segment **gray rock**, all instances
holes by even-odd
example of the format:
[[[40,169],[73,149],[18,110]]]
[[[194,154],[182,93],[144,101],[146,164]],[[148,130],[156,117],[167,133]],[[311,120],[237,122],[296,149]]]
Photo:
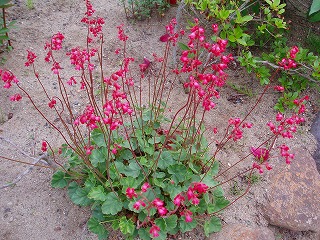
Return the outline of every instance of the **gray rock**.
[[[272,170],[269,177],[270,183],[267,189],[267,201],[263,204],[262,208],[264,216],[270,224],[296,231],[310,231],[320,232],[320,176],[316,168],[315,161],[309,153],[303,149],[296,149],[292,151],[296,154],[294,159],[290,165],[279,165],[279,168]]]
[[[319,174],[320,172],[320,112],[319,112],[316,117],[312,125],[310,130],[312,134],[313,134],[316,139],[318,144],[317,145],[317,149],[314,154],[313,157],[316,163]]]
[[[213,234],[210,235],[209,240],[275,240],[275,238],[273,232],[269,229],[265,227],[250,227],[240,224],[232,224],[224,226],[223,226],[221,231],[217,233]]]

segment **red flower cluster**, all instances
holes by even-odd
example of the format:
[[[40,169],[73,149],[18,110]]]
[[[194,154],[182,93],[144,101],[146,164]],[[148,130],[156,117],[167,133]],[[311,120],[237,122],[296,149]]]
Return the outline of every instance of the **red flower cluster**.
[[[37,57],[36,54],[28,50],[27,51],[28,53],[27,58],[27,62],[25,62],[25,66],[27,66],[27,67],[32,65],[34,62],[34,61],[36,58]]]
[[[267,123],[267,125],[272,133],[277,137],[280,136],[284,138],[293,138],[293,134],[297,131],[297,126],[304,122],[306,120],[298,115],[304,113],[305,109],[305,102],[310,98],[307,96],[299,99],[294,100],[294,104],[298,107],[298,114],[294,114],[290,117],[286,118],[283,114],[279,113],[276,116],[276,124],[271,121]],[[268,164],[269,154],[269,150],[265,148],[255,148],[251,147],[251,153],[255,156],[259,163],[254,162],[252,167],[259,170],[260,173],[263,173],[262,165],[266,165],[265,166],[267,170],[271,170],[273,168]],[[290,164],[295,155],[289,152],[289,147],[283,143],[280,147],[280,155],[285,158],[286,164]]]
[[[41,150],[44,152],[48,151],[47,150],[47,143],[48,142],[44,141],[43,140]]]
[[[126,196],[130,199],[134,198],[138,196],[137,193],[136,193],[134,188],[130,188],[130,187],[126,189]]]
[[[67,56],[70,56],[70,60],[72,65],[74,65],[76,70],[83,70],[84,68],[84,64],[87,63],[88,63],[88,68],[91,72],[93,70],[94,66],[94,65],[90,63],[90,58],[94,56],[96,56],[95,55],[97,51],[96,49],[91,49],[90,52],[86,52],[88,51],[84,49],[82,51],[78,46],[77,48],[73,48],[70,52],[67,53]]]
[[[48,104],[49,108],[53,108],[56,104],[56,101],[53,97],[52,99]]]
[[[20,94],[18,93],[16,94],[15,94],[12,96],[10,96],[10,101],[20,101],[22,98]]]
[[[97,125],[100,121],[100,117],[96,115],[95,116],[94,109],[92,106],[87,106],[83,114],[78,117],[75,121],[74,124],[77,125],[82,124],[86,124],[89,129],[92,130],[98,127]]]
[[[4,70],[0,69],[0,73],[2,81],[4,82],[4,86],[3,86],[4,88],[9,89],[12,85],[12,83],[17,83],[19,82],[17,78],[9,71]]]
[[[124,26],[122,23],[121,25],[117,26],[118,30],[118,39],[121,41],[126,42],[128,40],[128,36],[124,34],[123,26]]]
[[[104,19],[100,17],[94,18],[93,15],[95,11],[90,1],[91,0],[86,0],[86,6],[87,12],[85,13],[86,17],[84,17],[81,21],[81,22],[86,23],[91,34],[95,37],[97,37],[101,32],[102,34],[102,26],[104,25],[105,21]],[[88,37],[88,39],[87,39],[89,43],[93,40],[92,39]]]
[[[284,70],[288,70],[292,68],[296,68],[297,66],[297,65],[294,59],[296,58],[296,54],[299,52],[299,48],[297,46],[293,46],[290,51],[289,54],[290,58],[283,58],[279,64],[278,62],[279,66],[283,67]]]
[[[64,39],[64,35],[59,32],[53,36],[51,40],[51,44],[50,49],[53,50],[60,50],[62,47],[62,43]]]
[[[152,227],[151,227],[149,232],[153,238],[159,237],[160,228],[156,225],[154,224],[153,223]]]
[[[240,118],[230,118],[228,122],[228,129],[231,126],[233,126],[233,129],[230,135],[229,134],[229,138],[232,138],[235,142],[243,137],[243,132],[240,127],[245,128],[250,128],[254,125],[252,123],[246,122],[241,125],[242,122]]]
[[[177,24],[176,19],[172,19],[168,25],[166,27],[166,34],[162,35],[159,40],[162,42],[171,42],[173,45],[173,47],[176,43],[179,36],[179,33],[175,32],[175,28],[176,24]],[[184,31],[182,30],[180,30],[180,35],[184,35]]]

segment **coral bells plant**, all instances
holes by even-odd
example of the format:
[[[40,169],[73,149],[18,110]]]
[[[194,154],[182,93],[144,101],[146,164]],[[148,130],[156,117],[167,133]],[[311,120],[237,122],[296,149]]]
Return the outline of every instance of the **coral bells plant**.
[[[153,55],[153,61],[146,58],[134,66],[135,59],[126,52],[128,39],[122,25],[117,27],[119,40],[122,46],[115,50],[115,57],[121,58],[121,65],[110,73],[111,66],[103,61],[102,52],[104,41],[102,27],[105,23],[103,19],[96,16],[90,1],[86,0],[87,11],[81,22],[87,26],[88,30],[86,37],[85,47],[74,47],[66,55],[78,75],[64,77],[64,70],[56,56],[63,48],[64,35],[60,33],[54,34],[49,42],[45,44],[46,55],[45,60],[52,72],[56,77],[60,92],[57,96],[50,96],[36,70],[36,54],[28,50],[25,66],[32,69],[44,93],[47,110],[55,113],[64,127],[59,127],[43,112],[13,73],[8,70],[1,70],[0,74],[5,88],[16,86],[20,92],[10,97],[10,101],[20,101],[22,97],[27,97],[39,113],[61,136],[66,142],[57,152],[68,161],[61,163],[56,160],[56,153],[48,141],[42,141],[41,151],[48,152],[58,167],[52,178],[52,187],[67,188],[70,199],[76,204],[82,206],[91,206],[92,216],[88,222],[88,228],[102,239],[107,239],[108,232],[104,225],[109,223],[114,229],[118,229],[130,239],[138,236],[142,239],[165,239],[169,236],[190,231],[198,225],[202,226],[206,235],[222,229],[218,213],[235,201],[230,202],[225,198],[221,185],[236,177],[219,182],[218,178],[241,162],[251,158],[250,168],[238,174],[272,169],[271,157],[278,155],[283,156],[288,164],[294,156],[287,145],[276,146],[276,140],[280,138],[292,138],[298,127],[304,120],[301,116],[305,109],[304,105],[307,98],[293,100],[297,110],[290,118],[279,113],[274,121],[267,122],[267,127],[272,133],[261,145],[245,150],[249,153],[235,164],[220,172],[217,154],[230,142],[237,142],[247,129],[254,127],[247,119],[259,103],[268,89],[277,89],[281,92],[281,86],[266,86],[257,102],[244,118],[230,118],[223,136],[213,153],[209,155],[209,145],[205,137],[204,115],[215,108],[216,100],[220,97],[219,88],[223,87],[227,78],[226,70],[233,57],[225,52],[229,42],[219,38],[213,43],[205,39],[205,29],[201,27],[196,18],[187,36],[187,42],[181,54],[179,66],[172,70],[167,67],[171,49],[186,32],[182,31],[175,31],[176,20],[172,20],[166,27],[166,33],[159,38],[164,46],[163,56]],[[175,81],[181,75],[189,77],[183,86],[187,89],[186,100],[173,114],[171,120],[166,117],[169,110],[167,106]],[[73,111],[69,89],[75,85],[85,94],[87,106],[77,116]],[[204,50],[209,57],[204,63],[199,57]],[[144,87],[148,89],[147,96],[142,97]],[[211,31],[215,34],[217,25]],[[295,55],[297,49],[289,53]],[[215,134],[220,129],[214,129]],[[285,67],[281,61],[280,66]]]

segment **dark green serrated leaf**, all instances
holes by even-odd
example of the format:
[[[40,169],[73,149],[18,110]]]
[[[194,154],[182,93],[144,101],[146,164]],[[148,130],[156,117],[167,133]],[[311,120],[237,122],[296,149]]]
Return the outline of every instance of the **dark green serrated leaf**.
[[[55,172],[52,177],[51,184],[52,187],[57,188],[62,188],[66,187],[68,183],[66,179],[65,178],[65,172],[58,170],[60,171]]]
[[[218,232],[220,231],[222,227],[221,220],[218,218],[214,216],[212,216],[210,220],[205,222],[204,227],[204,231],[206,236],[209,237],[209,234],[214,232]]]
[[[87,206],[91,204],[93,201],[87,197],[88,193],[89,192],[85,189],[81,187],[75,182],[71,182],[69,185],[68,190],[68,194],[72,202],[76,204],[77,205],[83,206]]]
[[[134,230],[135,230],[135,226],[132,220],[130,218],[128,221],[124,215],[120,220],[119,224],[120,230],[123,234],[127,235],[128,234],[133,234]]]
[[[108,151],[106,147],[102,147],[98,149],[93,149],[91,155],[90,154],[89,158],[93,166],[96,167],[98,166],[98,163],[103,163],[107,161]]]
[[[109,214],[114,215],[121,211],[123,206],[123,204],[119,198],[114,194],[116,193],[111,192],[106,195],[106,199],[104,203],[102,204],[101,209],[103,214]]]
[[[105,147],[107,146],[105,140],[104,134],[101,129],[94,129],[91,133],[90,135],[93,142],[95,144],[99,147]]]
[[[139,237],[143,240],[149,240],[151,239],[150,234],[148,230],[149,229],[144,228],[140,228],[138,231]]]
[[[98,235],[99,240],[103,240],[108,238],[109,233],[101,223],[95,218],[91,217],[88,222],[87,225],[89,230],[94,233]]]
[[[107,196],[103,187],[104,186],[99,185],[99,186],[92,188],[88,195],[88,198],[100,201],[105,201],[107,197]]]
[[[169,166],[174,164],[175,163],[174,159],[173,159],[171,154],[170,151],[163,151],[160,156],[158,160],[158,167],[161,169],[165,169]],[[155,159],[157,158],[159,153],[157,155],[156,153]]]
[[[194,218],[192,221],[193,222],[187,222],[186,223],[185,218],[184,216],[179,219],[179,224],[181,232],[184,233],[190,231],[196,227],[197,226],[197,222]]]
[[[136,178],[139,176],[141,171],[142,171],[139,165],[133,160],[134,161],[131,161],[129,165],[125,167],[123,171],[120,173],[124,173],[127,176],[131,177]]]
[[[186,166],[185,166],[181,164],[176,164],[168,167],[168,171],[171,175],[172,173],[172,179],[175,183],[182,182],[185,180],[187,174],[187,170]]]
[[[174,215],[171,215],[168,217],[164,219],[166,223],[167,227],[167,231],[170,231],[175,229],[177,225],[177,221],[178,219],[177,215],[173,214]]]

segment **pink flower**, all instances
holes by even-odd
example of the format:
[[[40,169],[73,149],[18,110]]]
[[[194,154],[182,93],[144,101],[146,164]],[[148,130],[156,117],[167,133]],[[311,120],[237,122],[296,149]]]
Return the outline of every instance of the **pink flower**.
[[[168,210],[164,207],[158,207],[157,209],[160,216],[163,216],[167,214]]]
[[[156,207],[160,207],[164,206],[164,202],[158,198],[157,198],[153,200],[152,204]]]
[[[267,160],[268,160],[269,156],[269,150],[268,150],[265,148],[257,148],[251,147],[250,150],[253,155],[257,158],[257,160],[264,162]]]
[[[212,29],[215,34],[217,33],[219,29],[218,24],[212,24]]]
[[[158,39],[162,42],[167,42],[169,40],[170,36],[167,32],[166,34],[163,35]]]
[[[43,141],[42,144],[41,150],[44,152],[48,151],[47,150],[47,142]]]
[[[133,208],[136,208],[134,209],[139,210],[140,209],[140,205],[141,206],[145,207],[146,205],[143,201],[139,200],[140,201],[135,202],[133,206]]]
[[[147,182],[146,182],[142,185],[141,190],[142,192],[146,192],[150,187],[150,184]]]
[[[139,65],[140,69],[141,72],[145,72],[149,67],[150,63],[150,59],[149,61],[148,59],[144,57],[144,63]]]
[[[191,203],[194,205],[198,205],[200,202],[199,198],[195,197],[193,197]]]
[[[59,63],[58,62],[54,62],[52,67],[51,70],[52,70],[54,74],[59,74],[59,70],[62,69]]]
[[[178,194],[174,199],[173,203],[177,206],[180,206],[183,202],[185,199],[181,194]]]
[[[155,238],[159,236],[159,234],[160,228],[156,225],[153,224],[151,228],[150,229],[149,233],[151,234],[151,237]]]
[[[130,187],[126,189],[126,196],[130,199],[135,198],[133,197],[137,197],[137,193],[136,193],[134,188],[130,188]]]
[[[182,212],[181,213],[182,217],[184,214],[185,218],[185,221],[188,222],[192,222],[193,218],[192,220],[192,214],[193,214],[190,210],[186,209]]]
[[[85,146],[84,149],[86,150],[86,154],[89,155],[91,155],[92,151],[94,148],[93,146]]]
[[[74,77],[70,77],[70,78],[67,82],[67,84],[71,86],[72,85],[77,83],[75,78]]]
[[[128,35],[127,37],[124,33],[123,27],[124,25],[122,24],[118,26],[117,25],[118,31],[118,38],[120,41],[124,41],[124,42],[128,40]]]
[[[20,94],[18,93],[16,94],[15,94],[12,96],[10,96],[10,101],[20,101],[22,98]]]
[[[114,155],[117,154],[117,148],[114,147],[112,150],[112,152]]]
[[[285,91],[284,90],[284,87],[282,86],[276,86],[275,85],[274,90],[281,92]]]
[[[52,99],[48,104],[49,107],[52,108],[56,105],[56,101],[53,97]]]
[[[31,52],[32,51],[27,50],[28,53],[27,58],[27,62],[25,62],[25,66],[27,66],[27,67],[33,64],[35,59],[37,56],[36,57],[35,53]]]
[[[53,36],[51,40],[51,49],[54,50],[60,50],[62,47],[62,42],[64,38],[63,34],[62,34],[59,32]]]
[[[196,191],[201,194],[204,193],[206,193],[208,189],[208,186],[206,184],[198,182],[194,183],[194,185],[193,190]]]
[[[294,59],[295,57],[296,59],[296,55],[299,51],[299,48],[297,46],[293,46],[290,51],[290,58]]]

